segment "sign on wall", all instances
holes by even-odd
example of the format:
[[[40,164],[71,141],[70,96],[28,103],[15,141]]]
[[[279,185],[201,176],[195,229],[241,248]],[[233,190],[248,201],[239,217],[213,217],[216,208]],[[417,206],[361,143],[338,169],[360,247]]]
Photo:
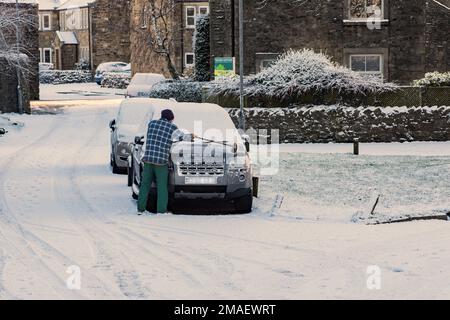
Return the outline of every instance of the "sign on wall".
[[[215,78],[222,77],[232,77],[236,75],[235,70],[235,58],[233,57],[216,57],[214,61],[214,74]]]

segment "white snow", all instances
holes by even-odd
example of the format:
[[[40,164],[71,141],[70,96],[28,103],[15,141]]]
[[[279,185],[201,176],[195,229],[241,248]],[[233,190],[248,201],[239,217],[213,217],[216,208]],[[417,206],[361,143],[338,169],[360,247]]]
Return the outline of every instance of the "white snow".
[[[441,221],[416,222],[392,225],[370,226],[350,223],[350,219],[355,210],[365,206],[372,190],[377,187],[384,197],[379,206],[384,213],[406,208],[436,209],[447,206],[450,198],[450,155],[440,150],[449,148],[449,143],[378,145],[363,145],[361,157],[350,156],[350,145],[282,146],[280,173],[273,177],[263,177],[260,188],[261,198],[256,201],[254,214],[241,216],[136,216],[136,203],[131,199],[125,176],[111,175],[109,165],[109,122],[117,113],[120,100],[47,102],[47,110],[67,104],[57,115],[1,115],[26,124],[23,128],[11,131],[0,139],[0,298],[117,299],[314,299],[363,299],[448,299],[450,290],[450,223]],[[381,268],[381,290],[367,290],[367,268],[373,264]],[[69,290],[66,285],[68,267],[74,265],[81,267],[81,290]],[[269,214],[276,194],[285,195],[285,201],[273,218]],[[46,102],[40,102],[40,107],[44,109]]]
[[[64,84],[60,85],[44,84],[40,84],[40,100],[45,101],[60,101],[67,100],[71,101],[76,100],[92,100],[115,99],[122,98],[125,94],[125,90],[121,89],[104,88],[94,83],[80,83],[78,84]]]
[[[70,45],[78,45],[79,42],[78,41],[76,36],[74,32],[70,31],[56,31],[56,33],[59,39],[63,44]]]

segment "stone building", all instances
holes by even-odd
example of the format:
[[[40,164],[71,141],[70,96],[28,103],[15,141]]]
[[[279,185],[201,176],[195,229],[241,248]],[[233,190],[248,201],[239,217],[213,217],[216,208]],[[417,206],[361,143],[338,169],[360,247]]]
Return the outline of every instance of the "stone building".
[[[23,112],[30,112],[30,100],[34,100],[39,99],[39,90],[38,67],[39,55],[38,14],[38,6],[31,2],[22,1],[19,5],[19,14],[27,19],[31,22],[23,25],[19,25],[20,36],[21,40],[21,49],[20,62],[27,60],[27,64],[20,77],[21,90],[23,99]],[[16,69],[6,62],[12,57],[4,55],[8,48],[13,48],[16,43],[16,33],[15,26],[10,26],[10,28],[1,29],[4,41],[0,47],[0,112],[19,112],[17,89],[18,85]],[[11,11],[11,15],[15,13],[15,3],[10,3],[0,2],[0,9],[3,12]]]
[[[174,8],[167,17],[167,21],[169,21],[171,31],[169,47],[171,52],[171,58],[178,73],[190,73],[195,64],[194,47],[194,38],[197,16],[209,13],[209,0],[174,0],[173,4]],[[161,55],[154,52],[150,47],[148,39],[150,28],[151,30],[148,0],[133,0],[132,5],[131,28],[131,60],[133,72],[152,72],[164,74],[168,77],[170,74],[167,68],[167,64]]]
[[[433,1],[423,0],[343,0],[323,1],[317,0],[298,2],[291,0],[268,0],[264,7],[261,0],[245,0],[245,74],[253,74],[268,66],[280,54],[291,48],[295,49],[310,48],[330,55],[334,60],[359,72],[379,75],[386,80],[406,84],[412,80],[423,77],[424,73],[432,71],[448,71],[450,62],[450,11],[444,7],[450,5],[450,0],[440,0],[441,5]],[[211,57],[237,57],[239,52],[238,38],[239,40],[238,0],[210,0],[211,22]]]
[[[53,63],[56,69],[74,69],[77,63],[84,61],[94,70],[101,62],[121,61],[129,62],[130,58],[130,0],[117,0],[113,1],[103,0],[39,0],[40,28],[40,44],[41,62]]]

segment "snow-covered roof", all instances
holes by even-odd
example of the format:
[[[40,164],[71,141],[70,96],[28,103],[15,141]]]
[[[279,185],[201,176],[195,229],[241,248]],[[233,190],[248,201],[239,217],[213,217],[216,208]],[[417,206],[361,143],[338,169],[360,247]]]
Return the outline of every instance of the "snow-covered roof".
[[[19,3],[25,3],[34,4],[38,3],[38,0],[19,0]],[[14,3],[17,1],[15,0],[0,0],[0,3]]]
[[[63,32],[59,31],[56,32],[56,33],[60,41],[65,44],[70,45],[76,45],[79,43],[74,32],[68,31]]]
[[[64,2],[63,3],[63,4],[58,7],[57,10],[63,10],[67,9],[84,7],[88,6],[91,3],[95,2],[95,0],[68,0]]]
[[[38,0],[39,6],[39,10],[54,10],[64,2],[64,0]]]

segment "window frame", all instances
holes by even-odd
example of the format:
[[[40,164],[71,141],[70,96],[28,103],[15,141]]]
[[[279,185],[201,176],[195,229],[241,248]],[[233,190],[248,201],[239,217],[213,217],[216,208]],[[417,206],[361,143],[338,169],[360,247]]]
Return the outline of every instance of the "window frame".
[[[344,24],[354,24],[367,23],[367,20],[371,18],[353,18],[351,15],[351,0],[344,0],[344,10],[343,14],[344,20],[343,19]],[[389,23],[389,1],[391,0],[380,0],[382,1],[381,12],[381,17],[376,19],[381,21],[381,23]]]
[[[52,30],[52,23],[51,14],[47,14],[42,14],[41,17],[41,30],[44,31],[48,31]],[[48,17],[48,27],[45,27],[45,18]]]
[[[195,66],[195,53],[191,52],[186,52],[185,55],[184,59],[184,63],[185,67],[191,67]],[[188,64],[187,58],[189,57],[187,56],[192,56],[193,59],[193,63],[192,64]]]
[[[195,29],[196,27],[197,13],[196,6],[186,6],[185,9],[185,27],[189,29]],[[188,15],[188,10],[189,10],[192,9],[194,10],[194,15],[192,16]],[[193,18],[194,20],[194,21],[193,25],[189,25],[188,22],[189,18]]]
[[[201,11],[202,9],[206,9],[206,14],[204,15],[208,15],[209,13],[209,6],[199,6],[198,9],[198,15],[202,15]]]
[[[42,48],[42,59],[43,61],[40,62],[47,63],[53,63],[52,52],[52,48]],[[48,62],[46,61],[45,60],[46,56],[46,52],[49,52],[49,58],[50,58]]]
[[[349,64],[349,69],[359,74],[368,75],[381,75],[381,79],[385,79],[384,70],[384,58],[383,54],[379,53],[356,53],[354,54],[349,54],[349,59],[348,66]],[[369,57],[370,56],[376,56],[380,58],[380,63],[379,70],[375,72],[376,71],[367,71],[367,57]],[[355,57],[365,57],[365,71],[359,71],[353,70],[352,65],[352,58]]]

